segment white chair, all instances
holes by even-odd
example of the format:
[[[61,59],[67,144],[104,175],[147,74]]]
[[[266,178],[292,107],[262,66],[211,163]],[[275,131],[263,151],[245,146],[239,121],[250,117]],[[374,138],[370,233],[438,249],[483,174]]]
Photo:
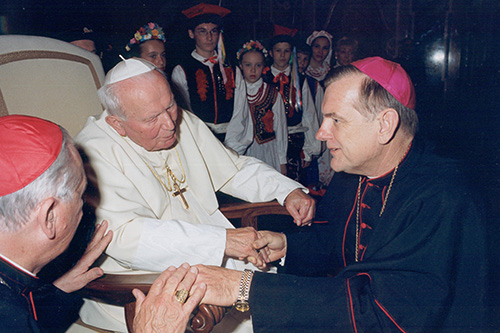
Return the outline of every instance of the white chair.
[[[16,35],[1,35],[0,40],[0,116],[11,114],[23,114],[35,116],[50,120],[63,126],[73,137],[81,130],[90,115],[99,115],[103,110],[96,93],[104,79],[104,71],[99,57],[92,53],[66,42],[45,37]]]

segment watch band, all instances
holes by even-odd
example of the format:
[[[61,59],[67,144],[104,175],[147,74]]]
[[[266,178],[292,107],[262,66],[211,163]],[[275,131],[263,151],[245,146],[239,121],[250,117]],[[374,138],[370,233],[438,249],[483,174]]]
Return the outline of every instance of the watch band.
[[[248,269],[245,269],[243,273],[240,281],[240,285],[238,297],[236,302],[234,306],[237,310],[241,312],[245,312],[249,310],[249,302],[248,304],[249,295],[250,283],[252,279],[254,272]]]

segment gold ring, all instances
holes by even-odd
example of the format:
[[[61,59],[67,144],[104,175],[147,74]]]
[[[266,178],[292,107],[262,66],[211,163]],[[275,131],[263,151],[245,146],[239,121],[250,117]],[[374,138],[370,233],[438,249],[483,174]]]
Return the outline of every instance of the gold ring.
[[[175,292],[175,296],[176,300],[182,304],[184,304],[186,301],[189,295],[189,294],[188,290],[184,289],[180,289]]]

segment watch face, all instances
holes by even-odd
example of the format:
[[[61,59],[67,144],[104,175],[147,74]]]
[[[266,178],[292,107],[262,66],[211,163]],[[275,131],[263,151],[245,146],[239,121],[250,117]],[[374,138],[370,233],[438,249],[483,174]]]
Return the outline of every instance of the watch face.
[[[249,310],[249,303],[245,301],[238,300],[235,304],[236,311],[237,310],[241,312],[245,312]]]

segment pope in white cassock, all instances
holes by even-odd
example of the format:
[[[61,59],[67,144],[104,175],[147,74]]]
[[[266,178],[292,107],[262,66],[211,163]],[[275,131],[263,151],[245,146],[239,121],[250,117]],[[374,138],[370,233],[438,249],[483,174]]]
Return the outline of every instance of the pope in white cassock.
[[[98,117],[91,117],[75,140],[84,150],[95,173],[100,194],[100,201],[96,211],[98,222],[106,218],[114,236],[101,266],[105,273],[136,274],[162,271],[171,265],[178,266],[183,263],[213,265],[239,269],[245,268],[245,262],[238,260],[253,256],[259,265],[259,255],[251,246],[258,234],[251,228],[235,229],[219,210],[215,192],[220,191],[250,202],[261,202],[276,199],[287,208],[297,224],[307,224],[313,218],[315,206],[303,187],[256,159],[238,155],[226,149],[212,134],[205,124],[190,112],[178,108],[166,79],[153,65],[140,59],[130,59],[121,62],[106,74],[104,86],[98,92],[106,110]],[[85,323],[113,331],[126,331],[123,308],[86,300],[80,314]],[[246,329],[242,327],[225,331]]]

